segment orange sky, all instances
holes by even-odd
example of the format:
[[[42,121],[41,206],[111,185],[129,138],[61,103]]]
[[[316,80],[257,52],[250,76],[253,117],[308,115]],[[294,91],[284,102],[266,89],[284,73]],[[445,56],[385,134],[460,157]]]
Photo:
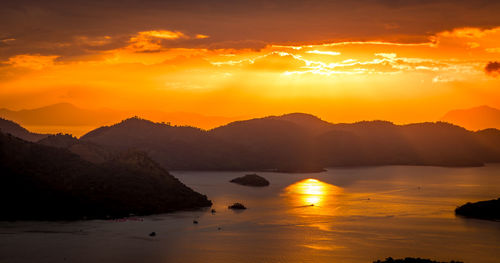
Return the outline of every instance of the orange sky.
[[[497,72],[484,73],[488,62],[500,60],[500,27],[493,26],[485,27],[462,26],[429,33],[407,34],[390,32],[372,36],[365,32],[366,37],[350,36],[335,39],[318,35],[313,39],[295,39],[291,33],[288,41],[269,41],[259,47],[243,46],[228,44],[221,48],[195,44],[213,40],[213,29],[179,30],[180,26],[148,28],[124,35],[115,35],[112,29],[99,35],[73,35],[69,40],[52,42],[55,51],[47,52],[33,48],[13,49],[19,40],[15,34],[0,36],[1,48],[12,53],[0,60],[0,107],[12,109],[33,108],[61,102],[68,102],[86,108],[105,107],[132,112],[142,110],[180,111],[219,116],[259,116],[292,112],[308,112],[333,122],[349,122],[366,119],[384,119],[402,123],[436,120],[449,110],[486,104],[500,109],[500,79]],[[82,46],[91,51],[68,55],[68,50],[80,50]],[[385,23],[386,30],[402,27],[395,23]]]

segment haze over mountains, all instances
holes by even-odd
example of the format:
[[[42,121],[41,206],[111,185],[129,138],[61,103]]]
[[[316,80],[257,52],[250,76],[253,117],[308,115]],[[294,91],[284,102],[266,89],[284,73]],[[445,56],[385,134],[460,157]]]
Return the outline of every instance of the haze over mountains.
[[[466,109],[452,110],[445,114],[441,119],[443,121],[453,123],[460,126],[470,130],[479,130],[489,128],[493,128],[500,129],[500,110],[485,105]]]

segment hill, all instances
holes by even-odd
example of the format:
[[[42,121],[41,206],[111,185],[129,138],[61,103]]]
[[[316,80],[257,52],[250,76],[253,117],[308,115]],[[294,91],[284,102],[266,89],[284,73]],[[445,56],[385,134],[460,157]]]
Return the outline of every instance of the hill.
[[[257,170],[296,172],[306,172],[321,171],[324,167],[339,166],[393,165],[481,166],[486,162],[500,162],[500,132],[495,129],[475,132],[445,122],[398,125],[384,121],[366,121],[350,124],[331,124],[307,114],[291,114],[293,115],[274,116],[235,122],[207,131],[189,127],[182,127],[148,121],[138,118],[131,118],[114,125],[99,128],[81,137],[81,140],[115,150],[137,149],[149,153],[152,158],[169,169],[178,170]]]
[[[152,121],[159,122],[167,122],[172,125],[183,126],[188,126],[197,127],[203,129],[210,129],[238,120],[237,116],[235,117],[213,116],[187,112],[173,112],[151,111],[142,111],[138,113],[142,117]]]
[[[167,169],[184,170],[228,170],[242,168],[239,159],[231,156],[231,146],[225,142],[213,137],[206,131],[196,128],[184,126],[174,126],[163,123],[156,123],[136,117],[133,117],[111,126],[104,126],[88,133],[79,139],[84,142],[90,142],[104,147],[113,151],[123,151],[129,149],[134,149],[146,152],[155,160]]]
[[[394,259],[391,257],[389,257],[382,261],[380,260],[375,261],[372,263],[464,263],[461,261],[457,261],[451,260],[453,261],[447,262],[437,261],[429,259],[415,258],[408,257],[403,259]]]
[[[54,133],[70,133],[77,136],[82,135],[82,131],[87,132],[91,129],[105,125],[109,125],[120,121],[132,115],[129,111],[106,109],[107,108],[95,109],[87,109],[78,107],[68,103],[59,103],[38,108],[18,110],[0,109],[0,117],[8,119],[34,130],[42,130]],[[233,117],[211,116],[186,112],[167,112],[147,110],[134,113],[140,116],[158,122],[165,122],[173,125],[194,126],[204,129],[209,129],[226,124],[237,119]]]
[[[2,207],[1,220],[51,220],[93,218],[100,218],[126,216],[132,213],[137,215],[159,213],[182,209],[210,206],[211,202],[204,196],[187,187],[154,162],[144,153],[132,151],[125,152],[115,156],[109,160],[99,164],[92,163],[84,160],[66,149],[51,147],[22,140],[13,136],[0,133],[0,168],[2,172],[0,178],[0,203]]]
[[[10,134],[14,136],[25,140],[34,142],[44,138],[48,136],[47,134],[43,134],[33,133],[24,128],[18,124],[12,121],[1,118],[0,119],[0,132],[7,134]]]
[[[50,135],[42,140],[38,141],[39,144],[59,148],[64,148],[69,150],[69,151],[78,155],[83,159],[90,162],[95,163],[101,163],[110,160],[118,154],[118,152],[112,150],[93,143],[79,140],[71,135],[67,134],[58,134],[54,135]]]
[[[309,132],[316,134],[323,133],[331,129],[332,127],[331,123],[325,121],[321,119],[316,116],[310,114],[300,113],[292,113],[279,116],[272,116],[267,119],[275,119],[290,122],[295,124],[301,127]]]
[[[498,109],[483,105],[482,106],[466,109],[453,110],[445,114],[441,119],[443,121],[452,123],[466,128],[470,130],[480,130],[489,128],[493,128],[500,129],[500,110]]]
[[[403,125],[398,125],[385,121],[365,121],[352,124],[334,124],[331,131],[319,136],[317,143],[320,155],[329,166],[360,165],[426,165],[449,166],[478,166],[487,161],[500,161],[500,155],[496,155],[488,150],[486,146],[481,143],[474,132],[467,131],[463,128],[450,124],[441,122],[433,123],[422,123]],[[487,138],[483,143],[489,142],[493,138]],[[494,149],[498,149],[500,145],[496,144]],[[330,158],[335,156],[340,158]]]

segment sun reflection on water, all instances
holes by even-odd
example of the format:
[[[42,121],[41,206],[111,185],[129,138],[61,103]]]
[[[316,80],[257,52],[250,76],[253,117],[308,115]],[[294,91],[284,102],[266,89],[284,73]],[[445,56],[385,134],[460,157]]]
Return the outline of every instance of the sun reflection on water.
[[[307,206],[322,206],[332,198],[335,194],[339,194],[341,192],[341,188],[315,179],[309,178],[310,179],[305,179],[295,183],[287,187],[285,191],[292,199],[296,205]]]

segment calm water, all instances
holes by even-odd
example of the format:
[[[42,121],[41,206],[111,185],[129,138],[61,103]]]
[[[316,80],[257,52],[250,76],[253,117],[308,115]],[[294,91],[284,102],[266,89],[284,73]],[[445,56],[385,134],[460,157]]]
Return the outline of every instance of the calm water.
[[[181,212],[152,216],[121,222],[99,220],[74,222],[0,222],[0,262],[245,262],[370,262],[387,257],[423,257],[444,260],[454,259],[477,263],[500,262],[500,222],[495,222],[455,217],[453,209],[464,202],[500,198],[500,165],[490,165],[478,168],[407,167],[399,166],[346,169],[331,169],[327,172],[316,174],[295,174],[259,173],[271,182],[271,187],[251,188],[228,183],[229,179],[246,174],[241,172],[173,172],[175,176],[194,189],[207,195],[214,202],[215,214],[211,214],[209,210]],[[226,207],[233,202],[241,202],[249,208],[240,212],[229,211]],[[157,233],[156,237],[147,236],[152,231]],[[194,219],[200,222],[196,225],[192,223]]]

